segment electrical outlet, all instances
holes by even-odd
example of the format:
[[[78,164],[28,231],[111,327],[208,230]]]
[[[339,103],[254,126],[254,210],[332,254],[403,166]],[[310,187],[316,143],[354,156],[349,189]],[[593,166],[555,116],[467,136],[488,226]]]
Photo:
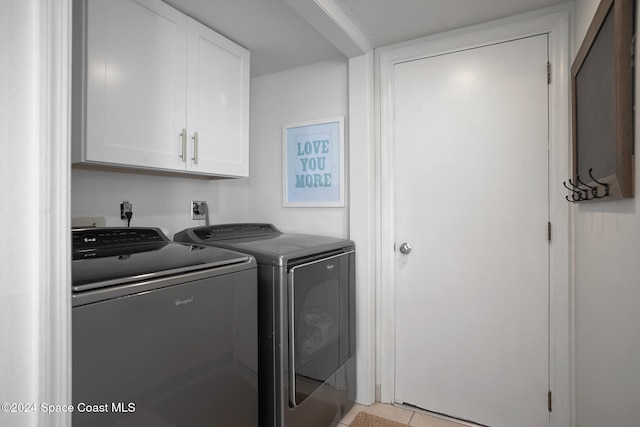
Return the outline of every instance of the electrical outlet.
[[[120,215],[122,220],[128,220],[130,217],[132,213],[132,204],[128,201],[124,200],[120,205]]]
[[[206,218],[207,210],[206,201],[191,201],[191,220],[205,220]]]

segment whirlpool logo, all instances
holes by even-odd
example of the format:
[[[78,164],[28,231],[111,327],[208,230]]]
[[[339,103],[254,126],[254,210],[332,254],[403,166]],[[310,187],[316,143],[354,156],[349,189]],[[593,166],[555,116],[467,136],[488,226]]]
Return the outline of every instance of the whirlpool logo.
[[[330,264],[326,266],[327,270],[332,270],[335,266],[334,264]]]
[[[179,307],[184,306],[193,302],[195,297],[191,296],[190,297],[182,299],[174,299],[174,302],[175,306]]]

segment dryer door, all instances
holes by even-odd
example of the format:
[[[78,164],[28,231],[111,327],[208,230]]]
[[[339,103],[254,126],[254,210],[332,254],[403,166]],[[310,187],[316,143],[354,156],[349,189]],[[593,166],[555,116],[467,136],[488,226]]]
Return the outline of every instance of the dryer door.
[[[355,256],[354,252],[347,252],[296,265],[289,268],[288,282],[289,302],[289,399],[291,407],[298,406],[341,367],[355,351],[353,331],[354,284],[353,261]]]

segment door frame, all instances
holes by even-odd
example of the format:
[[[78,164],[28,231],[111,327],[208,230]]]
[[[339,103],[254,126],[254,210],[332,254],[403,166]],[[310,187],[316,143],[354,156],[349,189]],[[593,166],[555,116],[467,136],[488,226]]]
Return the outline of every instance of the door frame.
[[[570,50],[569,25],[572,6],[568,3],[538,11],[378,49],[375,53],[376,81],[376,116],[380,127],[376,130],[377,174],[380,178],[376,191],[379,196],[378,234],[380,238],[377,257],[379,269],[376,275],[377,311],[376,316],[379,320],[376,375],[378,388],[375,399],[388,404],[395,401],[395,245],[395,154],[393,101],[394,97],[393,73],[395,64],[536,35],[549,34],[549,60],[551,64],[551,82],[549,86],[549,213],[553,234],[549,249],[549,299],[549,382],[553,395],[553,410],[550,414],[550,426],[570,426],[570,313],[569,309],[570,273],[570,208],[561,184],[570,173],[570,141],[569,90]]]

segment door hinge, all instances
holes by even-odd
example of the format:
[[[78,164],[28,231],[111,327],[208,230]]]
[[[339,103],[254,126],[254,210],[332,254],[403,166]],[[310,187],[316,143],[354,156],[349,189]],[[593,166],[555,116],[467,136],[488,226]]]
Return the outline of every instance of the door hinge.
[[[546,68],[547,76],[547,84],[550,84],[551,82],[551,64],[548,60]]]
[[[551,242],[552,230],[551,222],[548,222],[547,233],[548,242],[550,243]]]
[[[634,68],[635,66],[635,52],[636,48],[635,48],[637,37],[636,39],[636,34],[634,34],[631,41],[631,67]]]
[[[548,412],[552,412],[552,393],[550,389],[548,392]]]

